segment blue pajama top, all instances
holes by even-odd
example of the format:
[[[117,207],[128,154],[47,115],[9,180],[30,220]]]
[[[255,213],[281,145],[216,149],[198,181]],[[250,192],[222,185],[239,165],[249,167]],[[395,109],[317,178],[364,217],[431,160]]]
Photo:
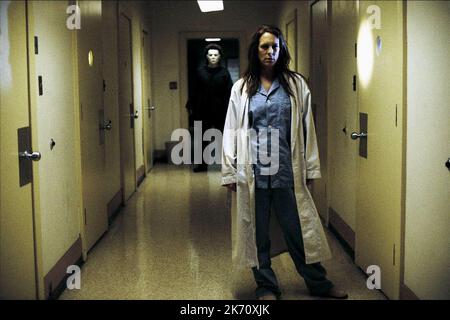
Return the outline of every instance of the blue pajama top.
[[[290,138],[291,118],[291,107],[290,98],[288,94],[280,84],[276,78],[267,92],[261,84],[254,96],[250,98],[249,111],[249,125],[256,132],[255,136],[251,138],[251,145],[253,152],[257,155],[256,160],[253,166],[255,177],[256,188],[294,188],[294,183],[291,158]],[[279,152],[278,166],[275,165],[274,159],[274,155],[276,151],[276,139],[275,130],[278,130],[279,136],[278,142]],[[270,156],[272,161],[267,163]]]

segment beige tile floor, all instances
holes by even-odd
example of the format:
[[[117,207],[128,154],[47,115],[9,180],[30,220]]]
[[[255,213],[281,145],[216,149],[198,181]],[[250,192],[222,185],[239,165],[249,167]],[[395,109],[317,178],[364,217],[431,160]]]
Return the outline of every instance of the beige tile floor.
[[[111,225],[109,230],[88,255],[88,259],[82,267],[80,290],[65,290],[59,299],[156,299],[160,300],[183,299],[253,299],[254,285],[251,273],[243,274],[238,286],[232,285],[231,262],[231,218],[226,209],[227,197],[226,189],[220,186],[220,172],[192,173],[188,167],[161,165],[156,165]],[[379,291],[367,290],[365,276],[353,263],[332,234],[326,231],[333,254],[333,259],[324,263],[330,279],[349,292],[349,299],[386,299]],[[304,282],[298,274],[288,254],[273,259],[273,267],[277,275],[284,299],[295,300],[314,299],[308,295]]]

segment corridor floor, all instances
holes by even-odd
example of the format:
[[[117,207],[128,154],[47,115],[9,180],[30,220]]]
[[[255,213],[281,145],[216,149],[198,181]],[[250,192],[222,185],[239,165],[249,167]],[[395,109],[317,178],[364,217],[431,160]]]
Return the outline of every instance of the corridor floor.
[[[254,286],[251,271],[242,276],[242,281],[233,285],[231,270],[231,218],[227,210],[227,190],[220,186],[220,171],[194,173],[187,167],[157,164],[153,169],[129,201],[114,220],[109,230],[94,248],[89,252],[88,257],[81,270],[81,289],[65,290],[59,299],[156,299],[160,300],[185,299],[215,300],[220,299],[254,299]],[[386,299],[379,291],[367,289],[365,276],[353,263],[332,234],[326,230],[333,255],[333,259],[323,263],[331,280],[348,291],[350,299]],[[303,281],[296,271],[288,253],[274,259],[272,264],[277,275],[284,299],[293,300],[313,299],[308,293]]]

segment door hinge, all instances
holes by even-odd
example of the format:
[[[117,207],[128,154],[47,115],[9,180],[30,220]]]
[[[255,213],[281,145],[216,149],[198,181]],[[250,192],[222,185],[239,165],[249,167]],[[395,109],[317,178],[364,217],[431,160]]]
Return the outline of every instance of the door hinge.
[[[353,75],[353,84],[352,82],[353,91],[356,91],[356,75]]]
[[[103,78],[103,92],[107,91],[106,90],[106,82]]]
[[[35,35],[34,40],[35,54],[38,54],[38,37],[36,36]]]
[[[395,266],[396,251],[396,247],[394,243],[393,245],[393,265]]]
[[[357,43],[355,43],[354,46],[355,53],[353,54],[355,54],[355,58],[357,58]]]
[[[85,207],[84,212],[84,225],[87,225],[87,210]]]

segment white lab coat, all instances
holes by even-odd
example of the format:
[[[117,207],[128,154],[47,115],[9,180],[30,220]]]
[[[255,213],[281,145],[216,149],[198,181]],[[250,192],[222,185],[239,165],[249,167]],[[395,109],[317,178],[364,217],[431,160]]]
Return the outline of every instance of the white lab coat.
[[[251,157],[248,130],[248,121],[249,99],[244,86],[241,95],[242,78],[233,85],[224,128],[222,155],[222,185],[233,183],[237,183],[237,192],[232,194],[231,209],[233,224],[232,247],[233,266],[239,268],[258,267],[257,251],[255,233],[255,183]],[[312,111],[311,106],[311,95],[307,83],[299,74],[296,83],[290,78],[289,84],[295,96],[290,98],[291,102],[291,149],[296,201],[300,220],[306,260],[307,264],[319,262],[330,258],[331,254],[319,216],[311,195],[306,185],[306,179],[316,179],[321,177],[319,157]],[[272,216],[271,221],[271,255],[274,256],[287,250],[279,225]]]

